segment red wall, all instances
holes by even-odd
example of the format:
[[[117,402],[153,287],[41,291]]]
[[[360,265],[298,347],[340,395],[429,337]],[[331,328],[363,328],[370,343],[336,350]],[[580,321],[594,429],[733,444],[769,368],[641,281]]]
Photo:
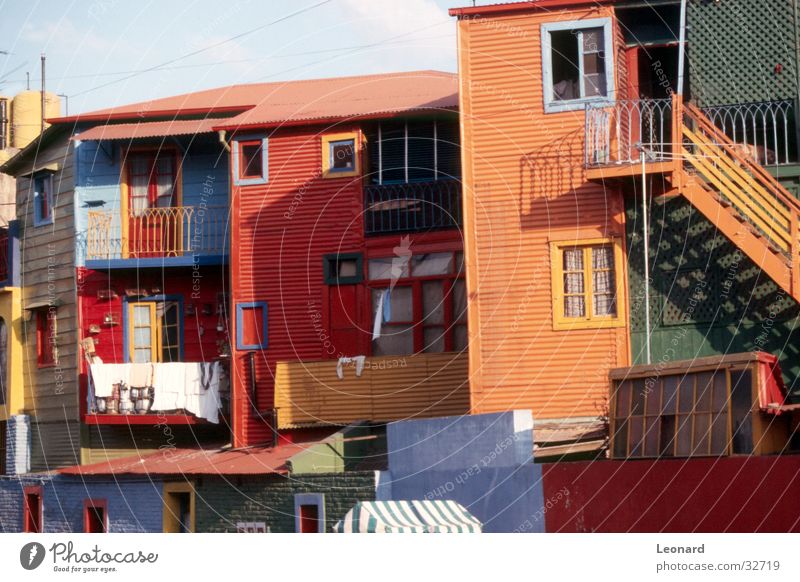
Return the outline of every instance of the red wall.
[[[547,464],[543,469],[545,503],[553,501],[545,513],[546,531],[554,532],[800,532],[800,456],[777,457],[731,457],[716,459],[695,459],[579,462]]]
[[[99,271],[94,271],[83,268],[78,269],[80,322],[80,338],[92,337],[95,341],[96,354],[106,363],[119,363],[124,361],[123,336],[123,300],[126,288],[131,289],[162,290],[157,294],[182,295],[184,303],[184,362],[209,361],[219,355],[217,340],[227,340],[228,329],[218,333],[217,293],[223,292],[226,266],[201,267],[196,276],[191,267]],[[103,324],[105,313],[113,313],[119,325],[109,326]],[[114,291],[117,297],[107,300],[98,298],[98,291]],[[84,389],[86,384],[86,361],[81,357],[81,376]],[[211,304],[213,313],[209,316],[202,315],[203,304]],[[100,325],[100,334],[89,334],[89,327],[92,323]],[[196,308],[195,316],[186,314],[186,305],[192,302]]]
[[[250,400],[248,352],[235,350],[235,304],[265,300],[268,304],[268,349],[256,351],[257,405],[262,414],[274,407],[274,365],[279,361],[318,360],[339,357],[338,350],[331,354],[326,340],[331,334],[328,291],[323,278],[323,255],[337,253],[362,252],[365,262],[370,253],[392,254],[391,248],[399,244],[400,236],[372,237],[365,242],[363,218],[363,196],[360,177],[321,179],[321,133],[354,131],[356,126],[338,126],[330,130],[317,127],[295,127],[279,129],[269,135],[268,151],[269,181],[266,185],[232,186],[232,242],[231,247],[233,379],[234,445],[242,446],[264,443],[270,438],[269,425],[254,413]],[[461,249],[460,231],[412,236],[415,251],[445,247]],[[360,294],[361,304],[353,316],[364,330],[370,329],[371,310],[366,289]],[[369,350],[369,337],[366,331],[357,341]]]

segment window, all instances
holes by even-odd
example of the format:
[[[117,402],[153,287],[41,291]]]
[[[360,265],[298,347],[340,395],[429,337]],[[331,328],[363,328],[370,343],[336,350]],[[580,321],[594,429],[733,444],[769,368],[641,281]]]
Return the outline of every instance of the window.
[[[542,24],[543,70],[544,81],[543,85],[545,112],[581,109],[586,102],[613,99],[614,93],[613,59],[605,56],[613,47],[610,19],[588,19],[588,20]]]
[[[736,453],[752,453],[752,433],[743,429],[739,419],[748,419],[752,404],[752,376],[749,370],[731,372],[730,398],[726,370],[627,379],[618,383],[612,398],[613,423],[612,430],[612,452],[614,458],[714,456]],[[737,395],[743,395],[745,415],[737,415],[736,404]],[[742,442],[737,442],[737,435],[743,435]],[[729,428],[729,407],[731,418],[731,428]]]
[[[466,296],[462,267],[463,255],[459,252],[439,252],[400,257],[375,258],[368,261],[368,275],[370,280],[373,321],[373,336],[377,335],[372,344],[373,355],[404,355],[422,352],[463,351],[467,345]]]
[[[128,303],[126,323],[127,327],[128,355],[129,361],[135,363],[160,362],[180,362],[182,357],[182,301],[177,300],[147,300]]]
[[[84,527],[84,533],[106,533],[108,529],[107,502],[104,500],[96,500],[88,499],[84,501],[84,517],[83,521]]]
[[[460,178],[460,159],[459,130],[457,120],[408,120],[410,121],[382,122],[368,128],[366,137],[369,165],[369,184],[400,184],[412,182],[427,182],[441,180],[454,180]]]
[[[268,183],[268,140],[260,136],[241,136],[234,139],[232,148],[234,184],[242,186]]]
[[[331,134],[322,136],[322,174],[324,178],[352,177],[360,174],[359,153],[359,137],[356,132]]]
[[[23,531],[26,533],[43,533],[43,522],[42,515],[43,511],[42,490],[41,486],[29,486],[23,488]]]
[[[354,284],[363,281],[363,264],[362,255],[358,253],[342,254],[326,255],[323,259],[323,271],[325,283],[330,285]]]
[[[552,283],[554,312],[553,317],[554,329],[570,329],[624,326],[624,305],[620,305],[623,296],[620,292],[624,289],[622,285],[622,252],[620,243],[607,239],[552,244]]]
[[[38,226],[52,224],[53,216],[53,186],[54,182],[52,173],[47,173],[35,175],[33,179],[34,187],[34,226]]]
[[[236,323],[237,349],[242,350],[255,350],[266,349],[268,345],[268,337],[267,302],[254,302],[252,303],[241,303],[236,305]]]
[[[37,363],[39,367],[45,367],[54,366],[57,362],[57,321],[55,308],[50,308],[46,309],[40,309],[35,312],[36,322],[36,331]]]
[[[163,510],[163,533],[192,533],[195,529],[195,494],[191,483],[164,483]]]
[[[325,505],[324,494],[296,494],[294,502],[295,510],[295,529],[296,533],[323,533],[325,521]]]
[[[166,150],[130,153],[127,158],[127,185],[128,197],[127,201],[129,217],[138,218],[153,214],[150,209],[169,208],[179,206],[177,156],[173,150]],[[138,232],[143,225],[131,225],[134,234],[145,235]],[[168,216],[164,215],[163,220]]]

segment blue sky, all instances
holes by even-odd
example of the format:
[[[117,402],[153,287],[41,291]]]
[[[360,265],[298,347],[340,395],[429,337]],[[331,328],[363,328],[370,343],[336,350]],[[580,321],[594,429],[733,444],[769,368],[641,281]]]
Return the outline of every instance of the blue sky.
[[[69,114],[230,84],[423,69],[456,70],[455,20],[447,15],[447,8],[471,4],[471,0],[299,0],[290,2],[274,0],[189,0],[184,2],[113,0],[62,1],[0,0],[0,94],[12,95],[25,88],[26,72],[30,72],[32,89],[40,86],[40,52],[47,55],[47,90],[69,96]]]

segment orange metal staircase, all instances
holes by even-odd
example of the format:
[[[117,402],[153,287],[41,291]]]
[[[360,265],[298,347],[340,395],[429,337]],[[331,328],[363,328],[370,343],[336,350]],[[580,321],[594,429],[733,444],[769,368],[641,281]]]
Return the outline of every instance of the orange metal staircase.
[[[677,95],[673,99],[672,136],[673,162],[671,181],[674,193],[682,195],[784,290],[800,302],[800,234],[798,227],[800,204],[781,184],[750,156],[747,148],[737,144],[721,131],[694,105],[682,102]]]

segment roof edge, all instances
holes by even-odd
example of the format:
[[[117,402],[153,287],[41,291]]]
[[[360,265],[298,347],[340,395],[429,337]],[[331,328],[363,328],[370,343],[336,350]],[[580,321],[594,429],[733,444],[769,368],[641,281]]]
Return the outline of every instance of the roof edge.
[[[551,8],[570,8],[584,6],[594,6],[613,3],[614,0],[529,0],[523,1],[481,6],[472,6],[457,8],[450,8],[448,12],[450,16],[458,17],[460,19],[464,17],[475,17],[495,15],[525,11],[541,10]]]

